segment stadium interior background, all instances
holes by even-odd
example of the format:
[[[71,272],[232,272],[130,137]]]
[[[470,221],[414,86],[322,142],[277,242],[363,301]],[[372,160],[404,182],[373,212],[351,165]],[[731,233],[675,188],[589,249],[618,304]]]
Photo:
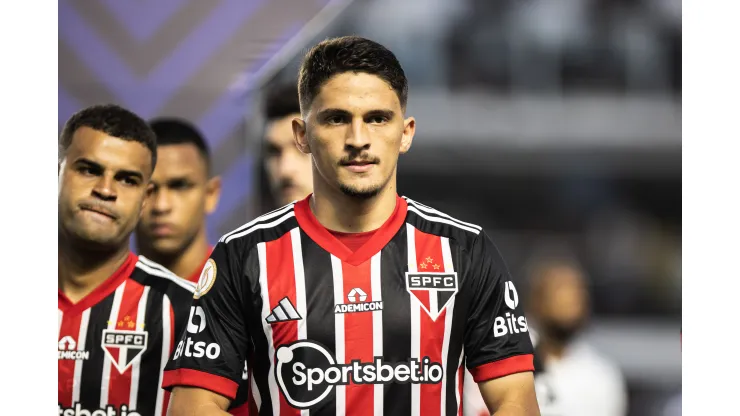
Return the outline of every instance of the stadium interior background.
[[[681,371],[680,331],[681,321],[681,2],[667,0],[317,0],[229,1],[162,0],[157,2],[65,1],[59,4],[59,124],[83,106],[101,102],[120,103],[147,118],[164,115],[183,116],[199,124],[213,148],[216,173],[223,175],[225,188],[219,210],[210,218],[211,242],[265,209],[264,187],[259,172],[261,116],[258,104],[263,86],[295,79],[300,56],[309,45],[328,36],[358,34],[382,43],[397,55],[410,81],[408,113],[418,119],[418,130],[411,152],[400,159],[399,193],[484,227],[497,244],[515,277],[523,276],[529,262],[543,253],[574,255],[586,269],[594,312],[586,337],[619,365],[628,381],[630,416],[680,415]]]

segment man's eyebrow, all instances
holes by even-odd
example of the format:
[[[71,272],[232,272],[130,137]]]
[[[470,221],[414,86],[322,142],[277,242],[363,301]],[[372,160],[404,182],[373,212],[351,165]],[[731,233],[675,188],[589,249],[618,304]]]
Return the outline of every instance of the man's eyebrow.
[[[330,116],[351,116],[351,113],[349,111],[337,108],[326,108],[328,109],[321,110],[317,115],[318,118],[322,118]]]
[[[374,110],[371,110],[365,113],[365,117],[381,116],[390,120],[394,117],[396,113],[392,110],[388,109],[378,109]]]

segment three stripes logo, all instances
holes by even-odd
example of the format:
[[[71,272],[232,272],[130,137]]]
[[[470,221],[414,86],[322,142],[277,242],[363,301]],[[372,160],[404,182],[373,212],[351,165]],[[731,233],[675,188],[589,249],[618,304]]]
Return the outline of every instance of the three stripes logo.
[[[279,322],[284,322],[298,320],[302,319],[288,297],[286,296],[278,302],[278,305],[273,308],[271,313],[265,318],[266,322],[273,324]]]

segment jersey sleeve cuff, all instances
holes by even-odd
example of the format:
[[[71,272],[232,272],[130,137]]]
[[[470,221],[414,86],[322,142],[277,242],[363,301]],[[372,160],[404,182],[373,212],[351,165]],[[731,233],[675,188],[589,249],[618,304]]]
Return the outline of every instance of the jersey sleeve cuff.
[[[533,354],[523,354],[514,356],[480,365],[469,370],[476,383],[477,383],[521,372],[534,371]]]
[[[164,371],[163,375],[162,388],[169,390],[177,386],[185,386],[202,388],[216,393],[226,397],[231,400],[235,399],[238,386],[236,382],[224,377],[197,370],[181,368],[182,369],[170,370]]]

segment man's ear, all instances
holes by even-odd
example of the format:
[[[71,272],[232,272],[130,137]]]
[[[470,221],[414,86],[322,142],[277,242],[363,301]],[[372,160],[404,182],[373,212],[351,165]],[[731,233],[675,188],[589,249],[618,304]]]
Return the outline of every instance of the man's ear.
[[[404,120],[404,128],[400,148],[400,153],[403,154],[407,152],[410,148],[412,144],[415,133],[415,120],[412,116]]]
[[[148,202],[151,198],[154,191],[154,183],[150,182],[148,182],[146,186],[145,192],[145,196],[142,202],[141,208],[143,211]]]
[[[209,179],[206,184],[205,211],[208,215],[214,212],[217,208],[220,199],[221,191],[221,180],[220,176],[216,176]]]
[[[292,121],[292,128],[295,142],[296,146],[302,153],[306,154],[310,154],[311,152],[306,133],[306,123],[303,119],[299,118],[294,118]]]

